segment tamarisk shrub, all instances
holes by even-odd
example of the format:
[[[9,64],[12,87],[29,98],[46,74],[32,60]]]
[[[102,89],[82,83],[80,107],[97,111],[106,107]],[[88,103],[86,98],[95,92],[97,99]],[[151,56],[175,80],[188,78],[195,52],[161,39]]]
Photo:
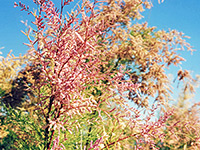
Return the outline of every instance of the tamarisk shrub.
[[[7,55],[7,57],[5,58],[1,56],[0,59],[1,59],[0,66],[0,88],[4,91],[5,91],[9,92],[12,86],[12,80],[15,79],[18,73],[16,73],[22,69],[22,65],[26,64],[27,60],[27,58],[26,56],[22,56],[16,57],[12,54],[11,56],[11,50]]]
[[[163,147],[170,149],[199,149],[200,145],[200,137],[199,132],[200,128],[199,111],[199,107],[200,103],[192,103],[189,101],[194,95],[194,93],[191,93],[190,84],[192,84],[195,86],[199,86],[199,76],[197,76],[195,80],[191,81],[187,81],[183,87],[178,100],[176,103],[170,106],[166,107],[166,111],[174,109],[173,110],[174,112],[172,116],[168,119],[166,128],[164,131],[166,134],[166,138],[164,142],[163,143]]]
[[[90,2],[89,0],[85,0],[79,5],[75,6],[75,11],[68,11],[64,16],[64,8],[71,4],[71,0],[61,0],[61,5],[60,9],[56,8],[52,1],[48,0],[34,0],[33,2],[39,7],[38,12],[29,10],[31,9],[20,2],[14,4],[35,17],[33,23],[35,27],[29,27],[28,31],[23,33],[28,37],[29,43],[25,43],[30,49],[28,53],[29,57],[29,64],[28,68],[35,67],[27,73],[29,80],[33,80],[30,85],[27,81],[28,90],[33,94],[32,99],[37,99],[34,105],[35,111],[33,112],[37,119],[33,118],[41,129],[37,133],[41,135],[37,140],[38,149],[107,149],[157,149],[157,137],[163,142],[165,139],[165,134],[163,130],[168,119],[173,114],[173,110],[166,111],[158,120],[154,119],[155,111],[162,105],[166,103],[170,93],[170,87],[168,79],[164,69],[169,66],[178,64],[184,59],[177,54],[175,47],[186,47],[190,50],[190,45],[184,41],[184,35],[174,30],[168,32],[164,31],[155,31],[155,27],[148,27],[147,23],[139,24],[132,24],[132,22],[141,18],[141,13],[145,8],[149,8],[153,5],[147,0],[107,0]],[[142,107],[147,111],[147,115],[142,115],[142,111],[131,106],[128,100],[132,100],[138,107]],[[157,102],[150,106],[149,101],[150,97],[155,99]],[[39,70],[39,78],[34,78],[35,70]],[[29,123],[25,126],[28,130]]]

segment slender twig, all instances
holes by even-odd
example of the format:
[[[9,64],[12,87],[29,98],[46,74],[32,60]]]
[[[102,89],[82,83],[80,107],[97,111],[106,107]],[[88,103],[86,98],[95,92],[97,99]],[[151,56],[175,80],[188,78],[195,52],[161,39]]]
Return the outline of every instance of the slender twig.
[[[64,7],[63,0],[61,0],[61,8],[60,17],[60,21],[62,19],[63,9]]]
[[[91,124],[88,130],[88,137],[86,143],[86,149],[90,148],[89,147],[90,142],[89,139],[90,135],[91,137],[92,126]],[[97,111],[95,109],[92,114],[93,115],[95,115]]]
[[[49,127],[50,129],[49,123],[50,111],[51,113],[52,105],[55,97],[53,94],[50,98],[50,104],[49,102],[48,112],[46,118],[46,124],[48,125],[45,130],[45,142],[48,144],[46,146],[47,150],[51,149],[50,148],[51,141],[50,143],[49,138]]]

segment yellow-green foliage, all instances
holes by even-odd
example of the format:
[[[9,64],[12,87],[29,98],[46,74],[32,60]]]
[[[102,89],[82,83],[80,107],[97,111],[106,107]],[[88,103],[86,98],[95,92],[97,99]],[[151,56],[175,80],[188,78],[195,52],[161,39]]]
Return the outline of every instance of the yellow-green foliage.
[[[27,56],[26,55],[24,56],[15,57],[13,54],[11,56],[11,52],[13,51],[10,51],[6,58],[1,58],[0,65],[0,88],[5,91],[9,91],[11,89],[12,85],[13,79],[16,78],[19,71],[20,70],[21,70],[23,65],[25,64],[27,60]]]

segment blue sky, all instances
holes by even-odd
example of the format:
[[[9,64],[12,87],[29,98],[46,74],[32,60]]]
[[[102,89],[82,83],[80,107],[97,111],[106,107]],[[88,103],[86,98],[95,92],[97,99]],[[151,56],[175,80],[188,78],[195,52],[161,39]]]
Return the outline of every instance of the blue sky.
[[[191,55],[188,51],[181,52],[181,56],[188,60],[181,65],[183,69],[193,70],[193,75],[200,74],[200,14],[200,0],[165,0],[162,4],[158,4],[158,0],[152,0],[153,4],[154,5],[152,9],[145,11],[144,15],[145,17],[143,20],[148,22],[149,26],[156,26],[158,30],[164,29],[165,30],[172,29],[176,29],[182,32],[191,37],[191,39],[186,40],[197,50]],[[12,49],[14,54],[17,55],[21,54],[25,54],[28,48],[22,44],[27,41],[26,36],[21,33],[21,31],[26,29],[25,25],[21,23],[21,20],[26,20],[31,18],[27,16],[26,12],[21,12],[19,8],[14,8],[13,6],[15,1],[18,2],[17,0],[1,0],[0,11],[0,47],[6,47],[0,51],[2,51],[4,57]],[[30,7],[35,5],[32,5],[32,0],[20,0],[24,3],[30,6]],[[176,69],[172,69],[167,72],[174,74],[176,73]],[[197,91],[197,98],[200,97],[200,91]],[[56,0],[57,2],[60,0]],[[30,24],[30,20],[28,23]]]
[[[200,65],[199,67],[200,61],[200,10],[200,1],[198,0],[165,0],[163,4],[158,5],[157,0],[153,0],[154,2],[154,6],[151,10],[147,11],[146,18],[150,26],[155,26],[159,29],[164,29],[166,30],[170,28],[171,29],[175,29],[182,32],[191,37],[191,39],[186,40],[196,49],[196,53],[195,51],[192,56],[187,52],[182,52],[182,56],[187,60],[184,64],[183,62],[184,67],[190,70],[194,70],[197,72],[196,73],[200,74]]]

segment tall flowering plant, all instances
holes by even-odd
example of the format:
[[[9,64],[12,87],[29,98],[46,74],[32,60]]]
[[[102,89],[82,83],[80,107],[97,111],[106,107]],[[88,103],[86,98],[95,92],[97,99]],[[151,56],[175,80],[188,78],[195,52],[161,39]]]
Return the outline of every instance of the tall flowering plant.
[[[38,16],[33,12],[29,12],[29,8],[21,3],[14,5],[22,7],[22,10],[25,10],[32,14],[35,18],[34,24],[36,25],[36,29],[33,32],[35,36],[34,41],[29,37],[30,29],[27,34],[31,44],[27,44],[30,48],[29,54],[30,54],[31,65],[36,67],[41,71],[39,81],[30,86],[35,93],[35,94],[39,99],[38,109],[43,112],[44,118],[46,123],[45,130],[45,134],[46,148],[49,149],[51,144],[53,141],[54,134],[56,130],[64,129],[71,132],[71,128],[68,119],[87,112],[97,108],[100,103],[94,100],[91,96],[87,96],[84,91],[88,86],[98,84],[99,80],[103,80],[104,75],[99,75],[100,69],[100,55],[103,53],[97,49],[97,35],[100,35],[104,27],[99,23],[93,26],[91,23],[91,19],[95,18],[95,14],[93,12],[93,6],[87,1],[80,7],[74,15],[69,15],[68,17],[64,17],[62,13],[64,7],[71,1],[62,1],[60,13],[51,1],[33,1],[40,7]],[[56,137],[53,148],[57,147],[58,142]],[[79,14],[81,19],[78,19]]]
[[[56,8],[52,1],[48,0],[35,0],[33,1],[38,7],[38,12],[34,11],[30,11],[30,8],[20,2],[14,4],[34,16],[35,21],[31,22],[36,26],[23,33],[29,38],[29,43],[25,43],[30,49],[28,53],[29,57],[29,68],[35,68],[25,73],[31,82],[27,82],[27,88],[31,91],[34,102],[34,112],[42,130],[41,131],[42,149],[108,149],[112,148],[117,149],[156,149],[157,145],[155,139],[160,138],[162,142],[165,138],[165,133],[160,131],[165,127],[165,123],[172,114],[174,110],[169,110],[157,120],[153,120],[156,111],[161,105],[165,104],[169,95],[169,86],[168,79],[165,73],[164,68],[172,64],[177,64],[184,60],[178,56],[173,48],[173,45],[190,47],[183,39],[183,34],[176,31],[165,32],[161,31],[155,32],[154,28],[148,27],[146,23],[139,25],[132,25],[131,21],[142,18],[141,13],[145,8],[151,8],[151,2],[141,0],[135,1],[110,0],[89,2],[89,0],[84,0],[80,6],[77,4],[76,11],[68,12],[64,15],[64,8],[72,3],[71,0],[61,0],[61,4],[60,9]],[[129,100],[133,101],[138,107],[142,107],[149,112],[145,115],[142,115],[142,110],[131,107]],[[153,97],[158,102],[153,105],[149,105],[149,97]],[[37,72],[37,78],[34,76]]]

